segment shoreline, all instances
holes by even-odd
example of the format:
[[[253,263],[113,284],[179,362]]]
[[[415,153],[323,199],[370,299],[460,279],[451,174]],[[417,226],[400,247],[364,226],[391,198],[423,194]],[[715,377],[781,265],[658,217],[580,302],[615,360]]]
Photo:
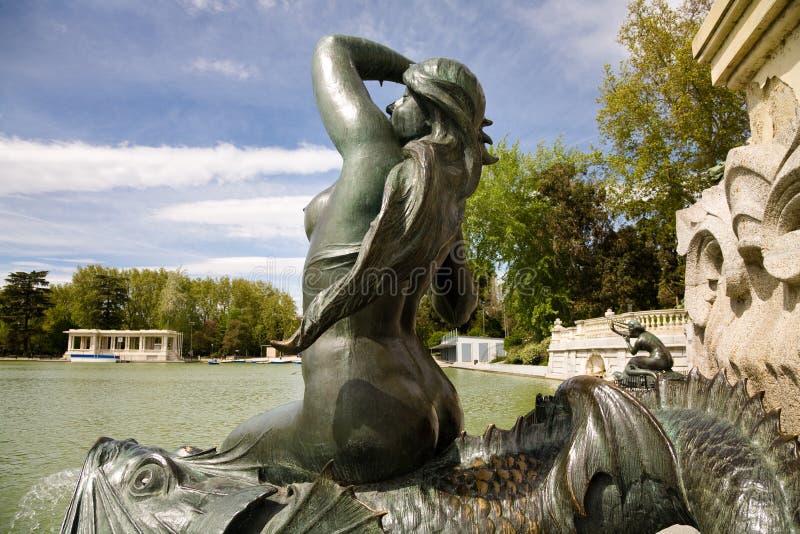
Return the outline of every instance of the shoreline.
[[[447,362],[433,358],[441,368],[453,368],[491,373],[535,378],[563,383],[564,379],[547,376],[547,366],[542,366],[502,364],[454,362]],[[298,356],[285,356],[281,358],[262,358],[256,357],[242,358],[235,362],[231,359],[224,360],[218,359],[219,364],[242,363],[251,363],[270,364],[291,363],[302,361]],[[32,356],[28,357],[0,356],[0,362],[11,361],[28,362],[32,361],[37,362],[70,363],[68,359],[61,357]],[[196,360],[182,360],[162,362],[124,362],[127,363],[194,363],[207,364],[211,358],[200,358]]]
[[[20,357],[8,356],[0,356],[0,361],[30,361],[53,362],[67,362],[69,361],[62,357],[57,357],[35,356],[26,357],[18,356]]]
[[[547,366],[539,366],[516,364],[508,364],[496,363],[498,364],[485,363],[447,362],[435,359],[436,363],[442,368],[453,368],[491,373],[536,378],[558,382],[564,382],[563,378],[547,377]]]
[[[210,360],[215,359],[219,363],[223,364],[236,363],[250,363],[269,364],[292,363],[302,361],[298,356],[285,356],[281,358],[276,357],[272,358],[251,357],[235,359],[231,358],[226,359],[212,358],[205,357],[191,360],[146,361],[125,361],[119,363],[203,363],[207,364]],[[32,356],[28,357],[0,356],[0,361],[9,361],[30,362],[28,361],[43,362],[70,363],[70,360],[63,357]]]

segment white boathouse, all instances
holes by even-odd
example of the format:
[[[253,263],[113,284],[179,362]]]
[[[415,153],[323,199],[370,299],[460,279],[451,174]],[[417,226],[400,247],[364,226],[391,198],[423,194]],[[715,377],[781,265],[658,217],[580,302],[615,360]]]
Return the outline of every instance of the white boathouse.
[[[439,358],[444,361],[450,362],[473,363],[488,363],[498,357],[505,356],[504,345],[504,340],[500,338],[476,337],[460,335],[456,329],[441,337],[440,343],[430,349],[434,351],[439,351]]]
[[[68,345],[64,357],[72,362],[160,362],[179,361],[182,357],[182,351],[183,333],[171,330],[110,330],[88,329],[71,329],[64,332],[68,334]]]

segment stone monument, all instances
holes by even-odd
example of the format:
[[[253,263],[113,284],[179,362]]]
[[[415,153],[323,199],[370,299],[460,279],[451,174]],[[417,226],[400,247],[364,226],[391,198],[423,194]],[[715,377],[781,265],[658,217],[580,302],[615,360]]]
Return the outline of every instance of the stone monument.
[[[716,0],[692,44],[697,61],[710,64],[713,83],[746,92],[752,136],[747,145],[734,148],[727,155],[722,182],[704,191],[699,202],[677,214],[678,252],[686,255],[686,307],[694,325],[691,365],[710,375],[722,369],[738,379],[747,378],[753,390],[765,390],[767,406],[782,409],[782,423],[791,433],[800,431],[800,227],[800,3],[786,0],[774,1]]]

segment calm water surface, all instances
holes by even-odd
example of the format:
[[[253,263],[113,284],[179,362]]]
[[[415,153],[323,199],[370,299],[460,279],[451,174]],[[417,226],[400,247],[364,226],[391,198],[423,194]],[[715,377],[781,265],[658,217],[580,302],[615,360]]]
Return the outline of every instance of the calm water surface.
[[[129,365],[26,362],[0,362],[0,483],[0,532],[57,532],[86,453],[99,436],[121,439],[132,437],[141,443],[171,449],[188,444],[202,447],[217,446],[236,425],[250,417],[273,407],[302,397],[303,385],[299,364],[274,365],[232,364],[213,366],[202,364],[133,364]],[[450,369],[445,371],[459,392],[466,417],[466,430],[472,434],[481,433],[490,422],[502,428],[511,427],[517,417],[534,407],[536,393],[551,394],[559,383],[529,378]]]

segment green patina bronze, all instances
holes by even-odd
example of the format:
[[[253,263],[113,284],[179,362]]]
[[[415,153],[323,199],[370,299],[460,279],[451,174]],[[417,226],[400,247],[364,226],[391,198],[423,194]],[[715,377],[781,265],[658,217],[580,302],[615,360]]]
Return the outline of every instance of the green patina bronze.
[[[693,524],[705,532],[797,532],[800,507],[798,441],[781,433],[775,414],[765,414],[758,397],[749,398],[742,383],[732,388],[722,375],[710,382],[697,374],[663,382],[657,374],[655,388],[627,392],[593,377],[579,377],[566,381],[552,398],[538,398],[536,408],[508,431],[491,427],[480,438],[463,435],[461,406],[456,391],[413,332],[418,301],[427,290],[438,313],[453,325],[466,321],[476,304],[476,293],[463,255],[460,226],[466,199],[477,187],[482,166],[494,162],[485,149],[484,95],[476,78],[464,65],[447,58],[416,63],[377,43],[343,35],[321,39],[313,60],[314,94],[325,126],[344,160],[340,179],[306,207],[306,230],[310,243],[303,279],[303,321],[292,338],[273,344],[287,352],[303,352],[304,399],[257,416],[234,429],[218,450],[186,448],[173,452],[103,437],[89,452],[62,527],[62,533],[125,532],[580,532],[653,532],[675,523]],[[405,94],[384,113],[371,101],[364,80],[392,81],[406,85]],[[647,350],[651,357],[634,361],[661,365],[671,358],[659,339],[632,326],[630,336],[639,338],[630,351]]]
[[[615,373],[615,378],[622,384],[633,386],[643,384],[653,386],[659,374],[674,377],[676,373],[672,373],[673,359],[670,351],[658,337],[651,333],[646,331],[639,321],[633,318],[624,324],[613,321],[608,322],[611,330],[624,338],[628,352],[634,356],[627,363],[623,371]],[[641,351],[647,352],[649,356],[635,356]],[[637,339],[632,346],[630,342],[631,337]]]

